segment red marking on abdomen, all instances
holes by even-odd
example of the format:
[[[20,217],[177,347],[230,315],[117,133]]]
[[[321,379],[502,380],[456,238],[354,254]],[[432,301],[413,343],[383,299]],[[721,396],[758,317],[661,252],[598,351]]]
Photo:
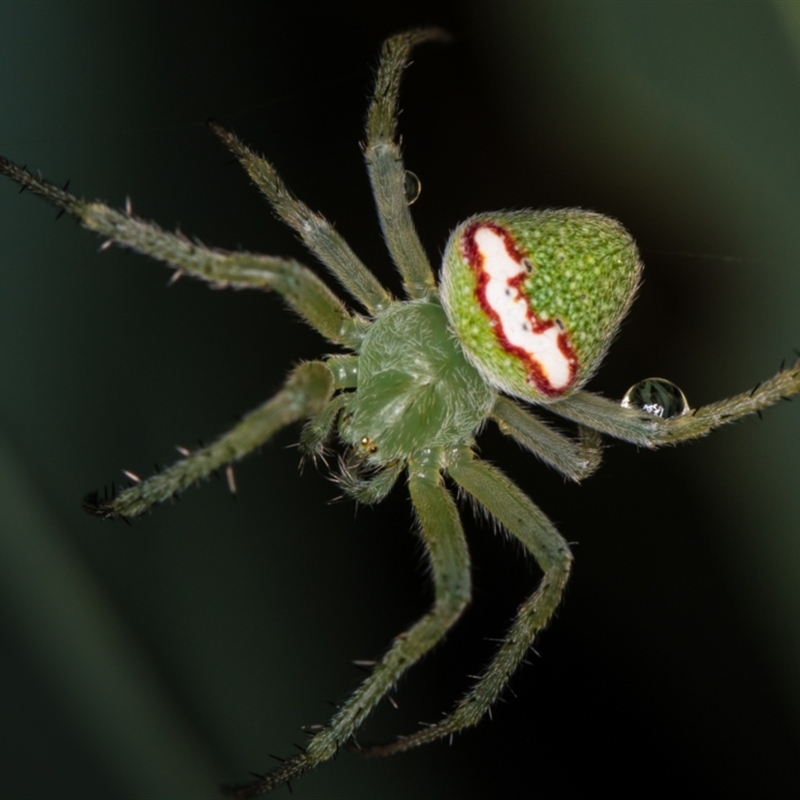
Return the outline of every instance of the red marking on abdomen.
[[[527,277],[523,263],[525,256],[518,248],[514,240],[506,229],[496,223],[484,221],[474,223],[464,230],[461,244],[465,259],[476,274],[476,297],[484,313],[489,317],[496,340],[504,350],[524,364],[527,374],[527,382],[535,386],[541,394],[551,397],[558,397],[565,393],[574,382],[578,366],[577,356],[571,344],[568,332],[562,331],[556,336],[556,343],[569,368],[569,377],[567,383],[557,387],[552,384],[541,362],[524,348],[511,342],[498,312],[490,304],[487,297],[487,287],[491,279],[485,268],[483,255],[476,241],[476,232],[481,229],[489,229],[502,239],[508,256],[520,266],[520,274],[507,280],[508,287],[517,293],[525,302],[527,322],[532,333],[541,334],[557,326],[556,322],[539,320],[523,291],[523,285]]]

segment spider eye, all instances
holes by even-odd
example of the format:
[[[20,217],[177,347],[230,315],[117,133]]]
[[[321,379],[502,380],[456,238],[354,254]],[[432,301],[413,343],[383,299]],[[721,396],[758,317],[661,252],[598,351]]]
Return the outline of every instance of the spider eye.
[[[377,444],[371,438],[367,436],[363,436],[360,441],[360,445],[364,451],[370,454],[373,454],[377,452],[378,448]]]
[[[451,235],[444,256],[440,292],[449,321],[471,362],[491,384],[508,393],[536,403],[560,399],[583,385],[597,368],[638,288],[641,266],[633,239],[617,221],[601,215],[574,209],[536,212],[526,211],[478,215],[461,224]]]

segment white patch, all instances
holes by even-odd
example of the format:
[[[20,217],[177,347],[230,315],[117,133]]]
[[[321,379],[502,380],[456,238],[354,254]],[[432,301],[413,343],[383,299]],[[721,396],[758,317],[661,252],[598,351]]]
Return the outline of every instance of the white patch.
[[[488,277],[485,289],[486,302],[497,315],[505,338],[511,345],[521,348],[540,365],[553,390],[568,387],[572,374],[570,361],[558,346],[559,329],[556,324],[540,333],[532,332],[528,312],[528,302],[520,290],[511,284],[513,280],[526,272],[524,266],[509,255],[504,238],[489,227],[480,227],[473,234],[479,252],[483,259],[483,269]]]

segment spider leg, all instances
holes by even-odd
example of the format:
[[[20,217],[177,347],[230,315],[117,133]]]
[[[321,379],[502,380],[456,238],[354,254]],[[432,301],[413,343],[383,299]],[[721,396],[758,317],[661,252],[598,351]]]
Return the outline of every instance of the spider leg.
[[[699,408],[679,416],[663,419],[632,409],[621,407],[619,403],[588,392],[580,391],[565,399],[549,405],[548,409],[561,416],[614,437],[647,447],[656,447],[701,437],[718,427],[759,411],[800,392],[800,359],[794,365],[780,371],[751,390]]]
[[[128,518],[140,515],[156,504],[168,499],[217,469],[241,458],[265,442],[280,429],[300,419],[319,413],[325,406],[334,388],[334,380],[330,370],[323,362],[307,362],[297,367],[289,377],[281,390],[265,404],[246,415],[234,428],[211,444],[194,452],[163,471],[135,485],[109,500],[101,500],[95,492],[85,498],[84,509],[106,519],[118,517]]]
[[[498,396],[490,415],[503,433],[510,436],[535,455],[574,481],[578,482],[592,474],[599,466],[601,459],[600,438],[597,432],[585,427],[580,427],[580,437],[577,443],[563,435],[535,417],[512,400],[503,396]]]
[[[421,42],[448,38],[446,33],[437,28],[413,30],[390,38],[384,43],[372,100],[368,113],[366,129],[367,141],[363,148],[381,227],[391,256],[401,275],[408,294],[412,298],[420,298],[435,294],[434,274],[412,222],[404,187],[406,174],[396,135],[399,90],[402,73],[408,62],[411,49]]]
[[[229,252],[208,248],[177,233],[166,232],[156,225],[137,218],[128,211],[118,211],[102,203],[83,200],[32,174],[0,156],[0,172],[75,217],[83,226],[100,234],[111,241],[153,257],[176,268],[176,274],[187,274],[221,287],[257,288],[277,291],[295,311],[331,342],[356,347],[362,336],[361,323],[349,313],[340,300],[311,270],[292,260],[243,252]]]
[[[536,634],[545,626],[555,611],[570,573],[572,557],[567,544],[547,518],[515,484],[498,470],[487,463],[476,459],[468,448],[461,448],[447,468],[449,476],[531,552],[544,572],[540,585],[527,601],[520,606],[514,623],[485,672],[459,703],[452,713],[436,724],[390,743],[361,748],[368,755],[381,756],[403,751],[454,733],[476,724],[489,710],[528,651]]]
[[[235,797],[254,797],[294,778],[335,755],[338,749],[349,742],[354,732],[380,700],[389,692],[403,672],[434,646],[458,618],[469,601],[470,593],[469,555],[455,503],[443,485],[438,465],[433,459],[423,457],[409,462],[409,489],[419,522],[420,532],[428,554],[435,586],[435,600],[431,610],[404,633],[397,637],[384,657],[374,668],[371,674],[339,709],[327,725],[312,737],[303,753],[295,756],[264,777],[245,785],[224,788],[225,793]]]
[[[355,254],[345,240],[323,216],[313,211],[293,195],[269,161],[252,151],[233,134],[214,121],[209,121],[210,128],[235,155],[256,185],[265,196],[279,218],[296,231],[309,250],[323,263],[351,294],[371,312],[379,311],[391,304],[391,297],[373,274]]]

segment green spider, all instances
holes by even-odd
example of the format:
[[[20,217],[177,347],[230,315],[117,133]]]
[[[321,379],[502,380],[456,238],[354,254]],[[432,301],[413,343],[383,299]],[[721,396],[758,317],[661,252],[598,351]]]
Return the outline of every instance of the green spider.
[[[541,511],[502,472],[474,455],[474,438],[487,420],[567,477],[579,482],[599,467],[601,433],[651,448],[695,438],[800,391],[800,361],[738,396],[692,410],[677,387],[659,378],[640,382],[619,403],[582,390],[599,365],[635,295],[642,268],[634,241],[616,220],[578,209],[481,213],[460,224],[449,237],[438,285],[408,212],[419,188],[415,176],[405,171],[395,130],[400,79],[412,48],[423,41],[446,38],[441,31],[423,28],[392,37],[384,45],[368,117],[364,153],[386,245],[401,275],[406,298],[394,299],[326,220],[293,196],[268,162],[214,122],[210,126],[242,164],[277,213],[365,310],[351,312],[312,271],[291,259],[210,249],[104,204],[82,200],[0,157],[0,172],[53,203],[111,243],[135,249],[212,285],[274,290],[317,331],[347,352],[297,366],[277,394],[212,444],[195,451],[161,472],[109,499],[88,495],[85,508],[104,519],[136,517],[220,468],[228,467],[291,423],[306,420],[300,443],[305,455],[322,458],[334,442],[342,448],[339,481],[347,494],[363,504],[382,501],[404,471],[436,588],[432,609],[396,639],[362,684],[325,725],[313,731],[306,750],[250,783],[225,789],[233,796],[252,797],[297,777],[352,743],[356,730],[407,669],[433,647],[457,620],[470,600],[470,561],[456,505],[444,482],[447,477],[532,554],[544,573],[539,586],[519,610],[495,657],[452,712],[436,724],[386,744],[358,747],[369,755],[387,755],[447,736],[479,722],[496,700],[557,607],[570,572],[572,557],[568,545]],[[577,439],[569,438],[535,418],[525,406],[533,404],[578,425]]]

